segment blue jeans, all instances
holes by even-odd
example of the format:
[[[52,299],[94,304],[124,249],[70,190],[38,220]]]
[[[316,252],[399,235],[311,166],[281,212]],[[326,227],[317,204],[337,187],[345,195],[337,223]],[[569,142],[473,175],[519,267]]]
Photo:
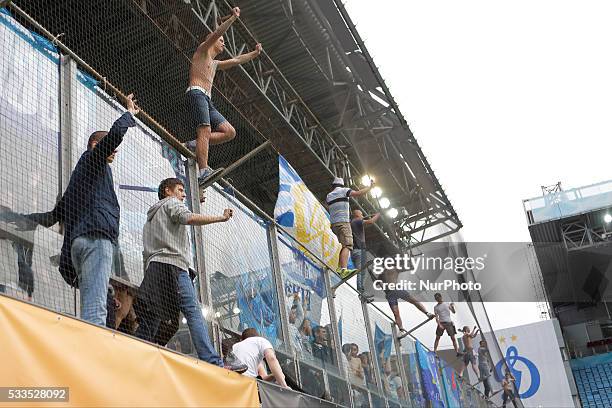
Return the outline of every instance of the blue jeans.
[[[180,270],[178,274],[179,308],[185,317],[190,331],[191,338],[199,359],[221,367],[223,367],[223,362],[219,355],[215,351],[210,339],[207,326],[203,319],[202,310],[197,300],[195,289],[187,271]],[[136,333],[137,337],[150,341],[154,341],[156,335],[160,324],[160,318],[152,313],[147,313],[139,317],[139,326]]]
[[[351,253],[351,257],[354,267],[360,270],[357,276],[357,290],[363,293],[364,289],[364,275],[366,272],[365,268],[366,262],[366,252],[363,250],[358,248],[354,248]]]
[[[109,280],[112,269],[115,246],[109,239],[84,235],[78,237],[72,242],[71,255],[72,262],[79,279],[81,318],[86,321],[105,327],[107,315],[107,295]]]

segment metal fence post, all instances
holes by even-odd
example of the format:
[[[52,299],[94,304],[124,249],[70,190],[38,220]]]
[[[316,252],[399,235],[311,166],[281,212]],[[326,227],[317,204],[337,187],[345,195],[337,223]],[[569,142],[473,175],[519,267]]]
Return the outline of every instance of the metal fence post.
[[[380,390],[380,396],[386,400],[384,393],[384,389],[380,375],[380,369],[378,359],[376,352],[376,345],[372,334],[371,327],[371,323],[369,315],[368,304],[362,300],[362,308],[364,316],[366,323],[365,327],[368,340],[370,347],[374,372],[374,377],[379,390]]]
[[[74,130],[73,122],[76,115],[76,86],[77,64],[71,57],[63,55],[60,60],[60,81],[59,85],[60,89],[60,161],[60,181],[58,195],[61,195],[67,186],[72,172],[73,164],[73,145],[77,137]]]
[[[213,318],[214,314],[210,281],[210,277],[206,272],[203,231],[201,226],[192,226],[192,236],[194,241],[196,264],[196,268],[198,276],[200,300],[208,312],[205,318],[209,322],[212,336],[213,343],[218,352],[222,352],[219,327]],[[194,213],[201,213],[199,188],[197,178],[197,165],[194,159],[188,159],[186,162],[186,172],[188,184],[190,202]]]
[[[396,352],[398,365],[399,369],[399,374],[402,381],[402,388],[404,391],[404,401],[400,402],[408,402],[412,407],[412,402],[409,394],[408,387],[408,377],[404,365],[402,361],[402,357],[401,340],[398,340],[398,335],[397,328],[396,324],[392,324],[392,330],[393,340]]]
[[[60,114],[60,132],[59,143],[60,165],[58,170],[59,174],[58,199],[61,197],[69,182],[73,167],[74,162],[73,157],[73,147],[77,139],[74,123],[77,107],[76,103],[77,69],[77,64],[70,56],[60,55],[60,67],[59,90],[60,104],[59,108]],[[73,296],[74,316],[79,316],[77,289],[73,289]],[[57,232],[60,233],[59,226],[55,226]]]
[[[350,384],[349,373],[344,371],[344,364],[342,364],[342,350],[338,328],[338,322],[336,312],[334,297],[334,292],[331,283],[330,273],[334,273],[330,269],[324,266],[323,271],[329,310],[330,320],[335,347],[334,352],[336,358],[335,358],[339,373],[344,376],[345,382],[348,389],[349,400],[352,406],[352,390]],[[331,396],[331,391],[328,384],[328,391]]]
[[[267,232],[269,252],[272,272],[276,289],[279,306],[280,319],[281,323],[281,329],[284,343],[289,351],[293,352],[290,339],[288,315],[286,308],[282,275],[278,250],[277,232],[276,227],[272,222],[268,224]]]

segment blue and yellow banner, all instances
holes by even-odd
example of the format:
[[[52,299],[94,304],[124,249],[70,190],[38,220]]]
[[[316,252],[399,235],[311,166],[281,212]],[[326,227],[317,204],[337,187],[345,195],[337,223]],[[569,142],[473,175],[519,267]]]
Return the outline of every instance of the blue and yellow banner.
[[[341,247],[331,229],[328,213],[308,188],[298,174],[283,157],[279,155],[279,192],[274,213],[276,221],[294,237],[298,240],[299,244],[293,242],[292,245],[309,256],[308,251],[312,252],[334,270],[337,268],[339,251]]]

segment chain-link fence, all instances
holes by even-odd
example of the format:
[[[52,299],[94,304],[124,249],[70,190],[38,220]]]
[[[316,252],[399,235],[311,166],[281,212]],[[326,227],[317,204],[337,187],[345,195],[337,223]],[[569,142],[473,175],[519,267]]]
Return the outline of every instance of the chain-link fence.
[[[43,27],[69,21],[59,17],[71,4],[49,6],[40,26],[14,5],[0,10],[2,61],[0,65],[0,157],[4,167],[0,180],[0,290],[6,294],[195,356],[201,356],[201,338],[194,337],[194,322],[203,320],[216,350],[225,354],[245,328],[254,328],[273,345],[285,374],[297,390],[347,406],[424,406],[439,401],[460,401],[463,406],[487,406],[478,389],[456,381],[455,372],[445,367],[421,344],[407,337],[399,341],[393,320],[375,306],[363,302],[348,283],[334,289],[339,280],[332,270],[275,222],[272,216],[278,169],[278,152],[267,148],[245,162],[227,178],[207,188],[202,203],[197,184],[197,169],[194,157],[179,141],[188,140],[184,111],[172,102],[174,97],[159,98],[158,91],[179,87],[175,78],[185,78],[190,62],[182,50],[153,83],[133,80],[136,55],[124,56],[125,50],[109,50],[101,31],[76,25],[62,27],[64,36],[54,36]],[[220,93],[214,97],[218,108],[241,136],[211,151],[211,166],[229,165],[266,140],[234,104]],[[117,12],[115,24],[105,28],[112,35],[134,35],[140,43],[139,53],[155,52],[144,34],[158,36],[157,41],[171,41],[157,25],[152,32],[146,31],[137,10],[112,4],[91,12]],[[144,103],[133,106],[116,86],[118,82]],[[159,124],[155,119],[160,111],[177,122]],[[31,8],[41,16],[42,6],[34,2]],[[109,273],[87,276],[90,269]],[[160,257],[158,249],[171,250]],[[79,56],[68,48],[79,47]]]

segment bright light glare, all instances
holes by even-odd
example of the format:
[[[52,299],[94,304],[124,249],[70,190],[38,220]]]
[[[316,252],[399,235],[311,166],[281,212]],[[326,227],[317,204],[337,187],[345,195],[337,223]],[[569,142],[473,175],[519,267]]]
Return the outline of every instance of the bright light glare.
[[[612,215],[608,214],[605,214],[604,219],[605,222],[608,223],[612,222]]]
[[[398,215],[398,210],[395,208],[390,208],[392,209],[388,210],[387,214],[390,218],[395,219]]]
[[[234,314],[238,314],[242,311],[237,307],[234,307],[236,308],[233,308],[233,312]]]
[[[390,206],[390,202],[388,198],[384,197],[382,197],[379,201],[380,207],[384,209],[388,208]]]
[[[372,188],[372,190],[370,190],[370,194],[375,198],[378,198],[382,196],[382,190],[380,187],[376,186],[377,187]]]
[[[365,187],[369,187],[371,184],[371,178],[370,176],[366,174],[361,179],[361,184]]]

